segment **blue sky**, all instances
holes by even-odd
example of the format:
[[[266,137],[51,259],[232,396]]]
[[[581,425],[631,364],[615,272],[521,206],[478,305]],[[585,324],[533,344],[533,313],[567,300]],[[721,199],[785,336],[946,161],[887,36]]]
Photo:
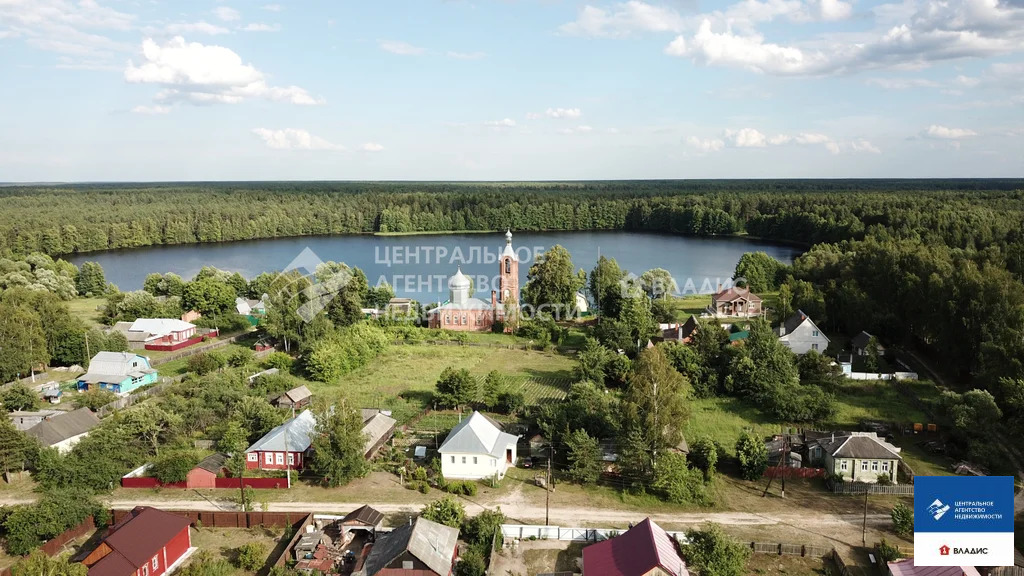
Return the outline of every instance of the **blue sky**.
[[[533,179],[1024,176],[1024,0],[906,0],[889,3],[860,0],[744,0],[734,3],[691,0],[610,1],[529,0],[295,1],[281,0],[0,0],[0,72],[7,87],[0,94],[0,181],[57,181],[331,179],[525,180]]]

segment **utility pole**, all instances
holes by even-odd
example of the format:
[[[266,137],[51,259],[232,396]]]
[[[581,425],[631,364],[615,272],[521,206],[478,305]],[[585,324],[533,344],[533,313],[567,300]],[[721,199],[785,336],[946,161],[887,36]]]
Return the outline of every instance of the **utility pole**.
[[[781,488],[781,496],[784,500],[785,496],[785,491],[786,473],[788,469],[788,434],[785,434],[783,442],[783,467],[782,471]]]
[[[545,522],[545,526],[549,525],[550,498],[551,486],[551,459],[553,452],[549,456],[547,466],[547,476],[545,485],[546,491],[546,503]]]
[[[866,520],[869,490],[865,488],[864,495],[864,510],[863,514],[862,535],[862,545],[866,545]]]

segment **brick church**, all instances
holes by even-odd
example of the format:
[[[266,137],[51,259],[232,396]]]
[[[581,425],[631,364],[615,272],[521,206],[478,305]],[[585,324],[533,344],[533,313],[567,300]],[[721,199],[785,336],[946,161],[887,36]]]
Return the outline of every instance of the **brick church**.
[[[519,262],[512,244],[512,234],[510,230],[505,233],[506,245],[498,260],[499,268],[499,289],[491,291],[490,303],[472,296],[470,279],[461,272],[461,267],[449,280],[448,285],[450,293],[449,301],[429,312],[428,324],[429,328],[440,328],[459,331],[490,331],[495,321],[504,320],[506,308],[513,310],[518,309],[519,287]]]

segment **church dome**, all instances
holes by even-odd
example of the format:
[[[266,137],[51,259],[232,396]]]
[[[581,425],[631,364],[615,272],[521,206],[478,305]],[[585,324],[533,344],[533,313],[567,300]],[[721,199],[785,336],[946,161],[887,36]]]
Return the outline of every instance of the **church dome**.
[[[469,290],[471,282],[469,278],[464,275],[459,268],[456,274],[449,279],[448,286],[450,290]]]

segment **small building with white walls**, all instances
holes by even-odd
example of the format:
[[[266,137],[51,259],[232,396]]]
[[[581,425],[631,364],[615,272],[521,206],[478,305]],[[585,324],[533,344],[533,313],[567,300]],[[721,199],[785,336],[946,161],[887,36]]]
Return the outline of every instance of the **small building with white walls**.
[[[508,468],[516,464],[518,436],[503,432],[497,424],[479,412],[474,412],[453,428],[440,447],[442,474],[445,479],[470,479],[503,478]]]

